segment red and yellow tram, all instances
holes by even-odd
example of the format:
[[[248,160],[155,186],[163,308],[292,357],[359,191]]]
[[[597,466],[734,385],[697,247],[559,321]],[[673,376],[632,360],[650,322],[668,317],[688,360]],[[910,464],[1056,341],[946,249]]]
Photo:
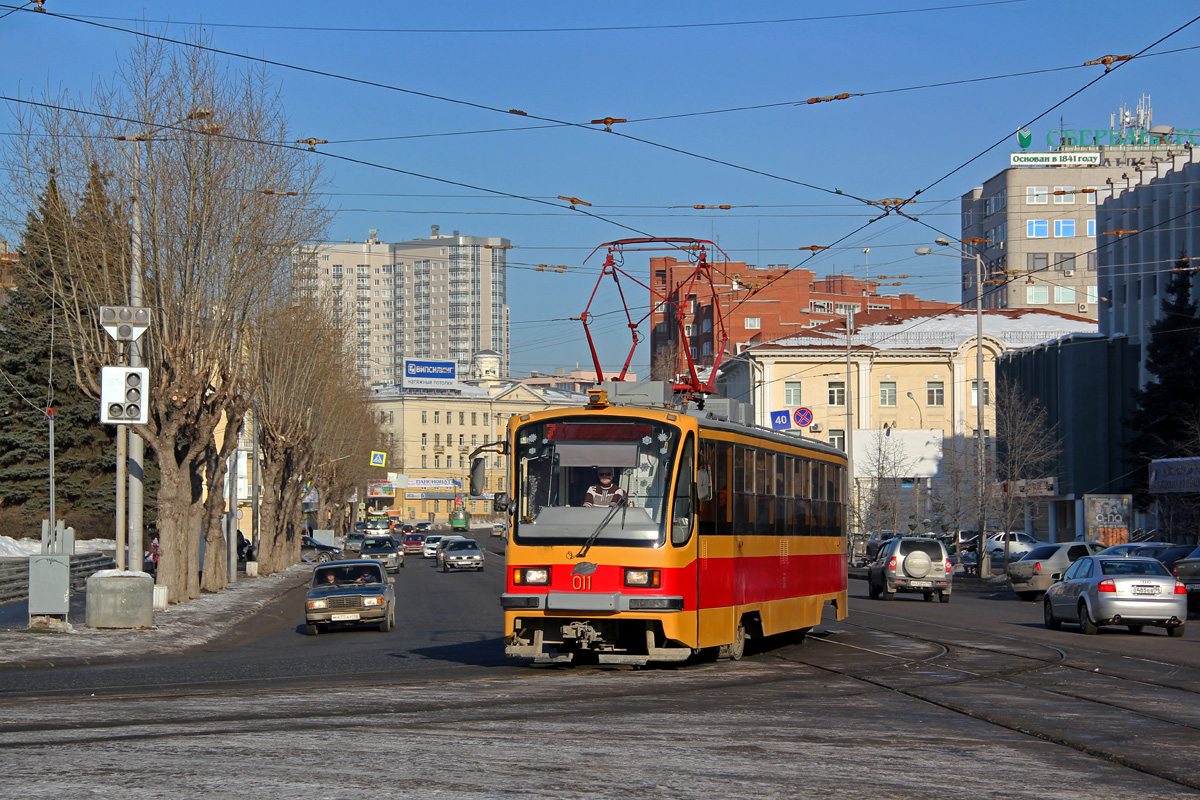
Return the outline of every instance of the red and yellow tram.
[[[521,415],[510,420],[506,448],[510,454],[510,495],[496,495],[496,508],[510,514],[503,630],[507,655],[536,661],[641,664],[722,655],[740,659],[747,639],[809,629],[820,621],[823,607],[832,603],[840,620],[847,610],[845,455],[827,444],[710,418],[705,412],[613,405],[604,390],[591,390],[588,406]],[[605,492],[596,488],[602,471],[613,474]]]

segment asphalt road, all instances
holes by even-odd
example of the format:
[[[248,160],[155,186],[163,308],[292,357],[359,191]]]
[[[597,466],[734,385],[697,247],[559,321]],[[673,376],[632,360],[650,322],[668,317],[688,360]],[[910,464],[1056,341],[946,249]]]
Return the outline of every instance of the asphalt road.
[[[902,597],[890,603],[867,600],[865,582],[852,581],[851,618],[818,627],[805,641],[768,642],[742,661],[659,669],[538,667],[505,662],[499,637],[501,573],[494,558],[483,573],[442,574],[415,557],[396,578],[402,621],[390,634],[356,630],[305,637],[299,595],[282,599],[217,645],[167,658],[90,666],[0,670],[0,757],[8,796],[191,797],[359,797],[380,792],[399,797],[896,797],[1143,798],[1194,796],[1200,789],[1200,646],[1194,629],[1180,640],[1156,633],[1048,631],[1040,626],[1040,605],[1018,601],[1006,592],[960,585],[949,605]]]

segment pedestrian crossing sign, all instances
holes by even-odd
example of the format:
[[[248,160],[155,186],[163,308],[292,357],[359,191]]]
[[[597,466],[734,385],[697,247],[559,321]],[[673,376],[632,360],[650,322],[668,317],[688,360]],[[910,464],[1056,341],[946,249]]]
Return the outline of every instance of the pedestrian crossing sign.
[[[387,455],[386,452],[376,451],[372,451],[370,463],[372,467],[385,467]]]

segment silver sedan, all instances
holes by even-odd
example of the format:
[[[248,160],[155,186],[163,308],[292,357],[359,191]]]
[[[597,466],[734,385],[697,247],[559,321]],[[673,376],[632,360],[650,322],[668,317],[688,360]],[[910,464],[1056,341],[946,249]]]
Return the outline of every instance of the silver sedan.
[[[1077,560],[1058,581],[1047,590],[1044,602],[1044,618],[1046,627],[1057,631],[1063,621],[1078,622],[1083,633],[1095,634],[1100,626],[1125,625],[1132,633],[1139,633],[1147,625],[1165,627],[1171,637],[1183,637],[1187,617],[1187,589],[1157,561],[1150,558],[1091,556]]]

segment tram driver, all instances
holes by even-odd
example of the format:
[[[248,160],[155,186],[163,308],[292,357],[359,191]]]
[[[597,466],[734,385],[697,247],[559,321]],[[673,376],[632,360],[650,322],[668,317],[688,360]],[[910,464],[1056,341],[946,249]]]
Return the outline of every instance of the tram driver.
[[[590,487],[587,491],[583,506],[588,507],[610,507],[627,498],[627,492],[616,483],[616,471],[615,467],[601,466],[597,468],[598,474],[598,483]]]

